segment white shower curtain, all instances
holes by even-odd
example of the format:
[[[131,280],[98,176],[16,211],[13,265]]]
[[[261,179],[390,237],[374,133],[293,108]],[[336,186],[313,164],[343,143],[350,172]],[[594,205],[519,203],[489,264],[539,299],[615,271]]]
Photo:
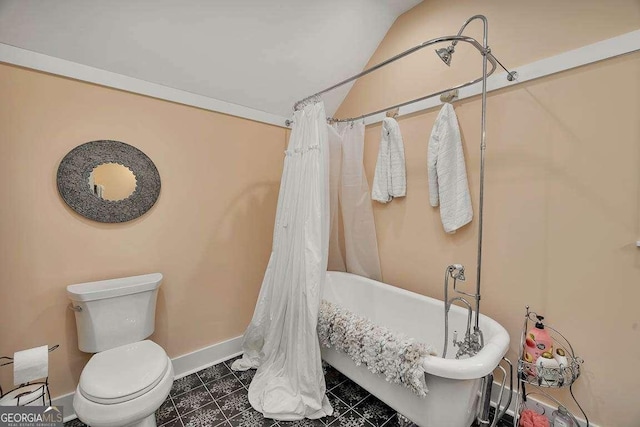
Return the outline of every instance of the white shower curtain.
[[[330,207],[330,234],[329,241],[328,270],[337,271],[347,271],[340,242],[340,238],[341,224],[339,220],[339,215],[340,205],[339,200],[342,171],[342,137],[332,126],[328,125],[328,143],[330,156],[330,177],[329,181]]]
[[[318,418],[333,414],[333,410],[325,394],[326,387],[321,364],[321,356],[316,330],[319,306],[327,267],[329,231],[329,154],[324,103],[316,103],[296,112],[290,139],[284,162],[274,230],[272,250],[252,320],[245,333],[243,341],[244,356],[231,366],[235,370],[258,369],[249,387],[249,400],[252,406],[266,417],[282,420],[295,420],[305,418]]]
[[[363,161],[364,153],[364,136],[365,126],[363,122],[339,123],[329,129],[329,138],[331,150],[331,226],[329,247],[330,251],[330,267],[335,270],[345,271],[380,281],[381,273],[376,232],[368,182],[365,173]],[[343,261],[339,243],[339,231],[343,232],[346,262]],[[342,219],[343,230],[339,229],[337,218],[338,207],[335,203],[338,199],[338,193]],[[339,185],[333,181],[337,175],[340,180]]]

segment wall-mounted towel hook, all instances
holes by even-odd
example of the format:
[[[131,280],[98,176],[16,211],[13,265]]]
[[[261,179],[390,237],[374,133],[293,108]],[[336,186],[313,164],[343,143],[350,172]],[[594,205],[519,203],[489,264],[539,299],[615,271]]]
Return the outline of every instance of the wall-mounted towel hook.
[[[448,91],[440,95],[440,98],[441,102],[446,103],[450,103],[458,99],[459,95],[459,91],[460,90],[456,89],[454,90]]]
[[[386,111],[386,117],[393,118],[395,119],[399,114],[399,107]]]

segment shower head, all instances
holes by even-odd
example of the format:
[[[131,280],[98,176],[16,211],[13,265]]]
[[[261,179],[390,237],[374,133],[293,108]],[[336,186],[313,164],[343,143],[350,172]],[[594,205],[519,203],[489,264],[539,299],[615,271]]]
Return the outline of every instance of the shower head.
[[[445,48],[436,49],[435,51],[442,61],[448,66],[450,66],[452,57],[452,55],[454,52],[454,47],[455,46],[451,45]]]

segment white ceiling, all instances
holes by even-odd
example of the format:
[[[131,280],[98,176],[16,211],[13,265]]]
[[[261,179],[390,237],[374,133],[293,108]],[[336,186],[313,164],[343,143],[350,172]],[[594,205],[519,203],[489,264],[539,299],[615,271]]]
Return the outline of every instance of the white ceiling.
[[[282,116],[289,116],[294,102],[361,71],[396,18],[422,0],[92,0],[0,0],[0,42],[28,50]],[[324,96],[328,113],[332,114],[347,94],[349,87],[344,87]]]

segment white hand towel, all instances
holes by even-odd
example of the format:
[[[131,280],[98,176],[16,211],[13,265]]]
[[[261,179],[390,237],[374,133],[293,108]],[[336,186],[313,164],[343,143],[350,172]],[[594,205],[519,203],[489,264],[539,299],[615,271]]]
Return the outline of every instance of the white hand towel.
[[[390,201],[395,197],[404,197],[406,194],[406,171],[404,147],[399,125],[395,119],[387,117],[383,121],[381,138],[372,191],[372,199],[382,203],[386,203]]]
[[[430,202],[433,207],[440,205],[440,215],[445,232],[452,233],[470,222],[473,217],[473,213],[467,178],[462,142],[456,114],[452,105],[447,103],[442,108],[433,127],[428,146],[428,173]]]

